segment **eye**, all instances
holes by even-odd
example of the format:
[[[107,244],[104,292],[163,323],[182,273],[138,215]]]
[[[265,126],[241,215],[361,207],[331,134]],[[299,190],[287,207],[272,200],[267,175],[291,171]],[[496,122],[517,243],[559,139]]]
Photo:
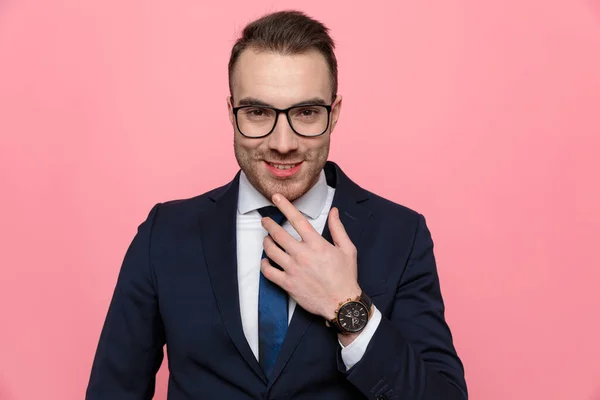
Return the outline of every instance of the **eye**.
[[[244,117],[250,120],[255,120],[257,121],[266,119],[271,117],[272,112],[270,112],[270,110],[264,108],[256,107],[247,107],[249,108],[244,108],[242,111]]]
[[[249,109],[245,109],[245,113],[250,116],[258,117],[259,116],[263,116],[265,113],[265,111],[261,109],[255,108],[247,108]]]
[[[297,110],[294,115],[297,118],[305,120],[312,120],[318,117],[321,113],[321,111],[319,107],[304,107],[297,109]]]
[[[304,117],[309,117],[316,116],[318,113],[319,115],[319,110],[315,108],[304,108],[299,111],[299,114]]]

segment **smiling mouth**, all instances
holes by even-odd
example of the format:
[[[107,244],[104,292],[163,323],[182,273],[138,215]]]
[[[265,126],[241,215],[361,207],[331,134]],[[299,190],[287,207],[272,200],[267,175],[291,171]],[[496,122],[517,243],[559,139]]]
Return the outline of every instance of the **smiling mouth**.
[[[300,164],[301,163],[289,164],[279,164],[275,163],[267,162],[269,165],[280,170],[288,170],[293,168]]]

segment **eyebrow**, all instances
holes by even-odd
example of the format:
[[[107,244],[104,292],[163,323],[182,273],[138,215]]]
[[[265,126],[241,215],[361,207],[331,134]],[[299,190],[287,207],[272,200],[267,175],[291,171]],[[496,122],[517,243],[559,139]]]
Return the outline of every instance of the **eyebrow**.
[[[238,106],[260,106],[276,108],[275,106],[271,104],[252,97],[245,97],[240,100]],[[314,97],[291,105],[290,107],[294,107],[310,105],[328,105],[328,103],[323,99],[319,97]]]

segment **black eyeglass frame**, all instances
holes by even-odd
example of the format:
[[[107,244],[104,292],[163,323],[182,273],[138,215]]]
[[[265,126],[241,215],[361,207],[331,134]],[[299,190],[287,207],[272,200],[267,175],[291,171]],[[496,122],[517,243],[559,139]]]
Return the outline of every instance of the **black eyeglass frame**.
[[[312,138],[321,136],[326,133],[329,128],[332,105],[320,104],[300,104],[284,109],[280,109],[273,107],[261,105],[248,105],[233,107],[232,110],[235,117],[236,126],[241,135],[247,138],[254,139],[258,139],[263,138],[271,134],[274,130],[277,124],[280,113],[284,113],[290,127],[294,133],[302,137]],[[290,110],[305,107],[310,107],[313,106],[324,107],[327,111],[327,123],[325,129],[319,135],[304,135],[296,131],[293,126],[289,113]],[[269,132],[261,136],[248,136],[243,133],[239,126],[239,123],[237,115],[238,111],[245,108],[257,108],[273,110],[276,114],[273,126]]]

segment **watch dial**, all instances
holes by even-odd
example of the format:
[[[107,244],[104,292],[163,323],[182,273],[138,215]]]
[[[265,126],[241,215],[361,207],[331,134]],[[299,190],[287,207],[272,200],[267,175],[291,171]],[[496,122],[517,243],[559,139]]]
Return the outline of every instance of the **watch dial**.
[[[366,309],[362,303],[358,302],[351,302],[344,305],[339,311],[338,316],[338,320],[340,325],[345,331],[350,332],[357,332],[363,329],[368,321],[368,314]]]

